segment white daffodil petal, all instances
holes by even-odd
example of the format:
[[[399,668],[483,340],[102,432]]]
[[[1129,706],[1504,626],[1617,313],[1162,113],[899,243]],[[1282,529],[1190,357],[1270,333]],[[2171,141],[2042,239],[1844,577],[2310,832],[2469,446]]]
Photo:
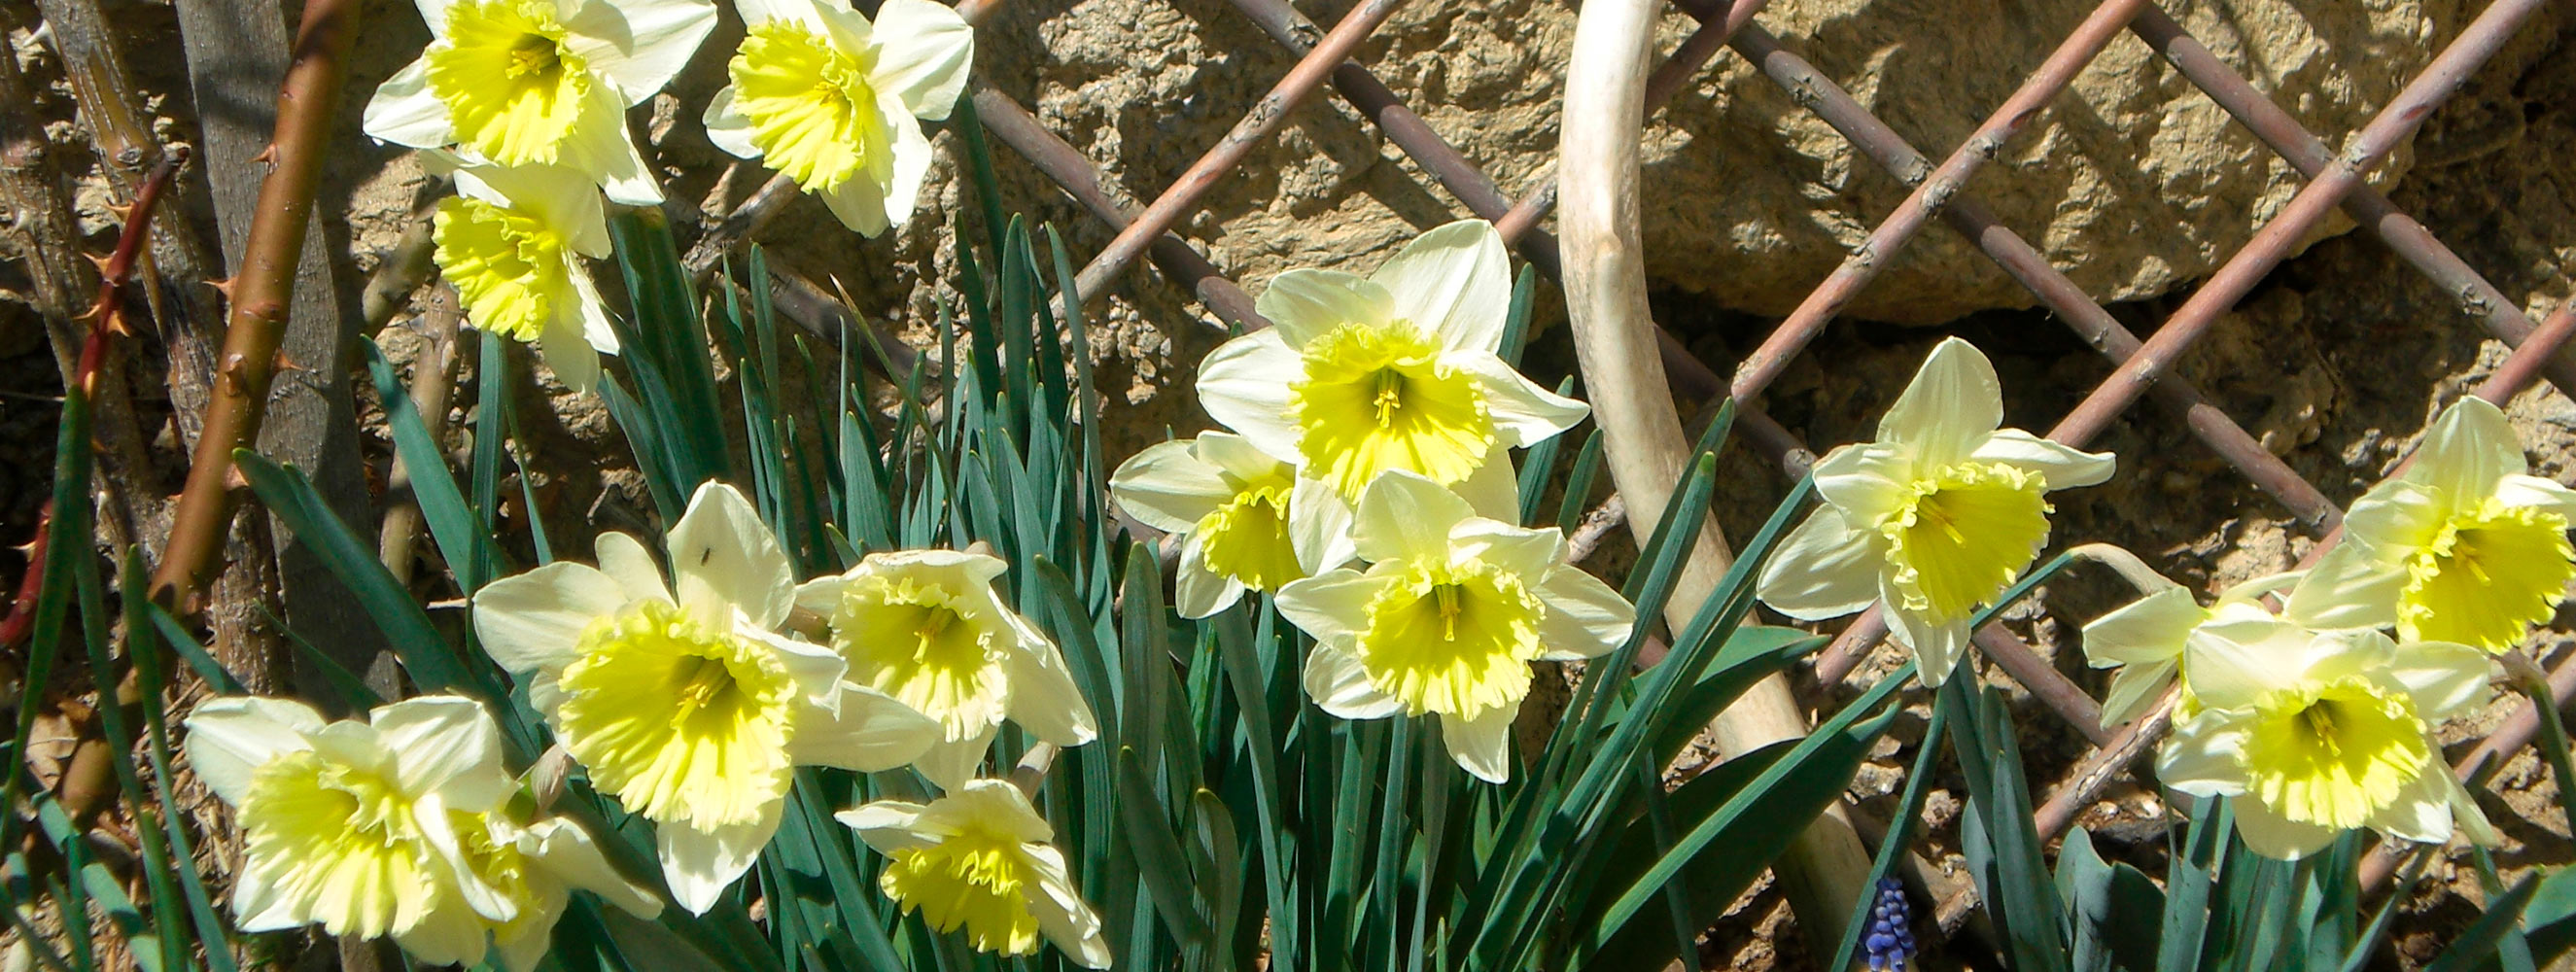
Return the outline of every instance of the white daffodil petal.
[[[818,34],[826,34],[832,29],[832,22],[819,8],[815,0],[736,0],[736,9],[746,25],[756,25],[775,20],[784,20],[806,28]],[[847,4],[837,4],[840,9],[847,10]]]
[[[1533,579],[1543,577],[1563,562],[1565,542],[1562,532],[1553,528],[1544,530],[1526,529],[1484,517],[1472,517],[1452,525],[1443,551],[1453,559],[1473,559],[1495,566],[1505,572]]]
[[[1281,614],[1319,641],[1355,632],[1364,625],[1367,605],[1384,583],[1345,567],[1287,584],[1276,594],[1275,605]]]
[[[2241,754],[2245,733],[2231,726],[2228,712],[2206,711],[2176,727],[2172,737],[2158,752],[2157,777],[2165,786],[2198,796],[2239,796],[2246,790]]]
[[[1910,611],[1888,611],[1885,616],[1890,620],[1891,637],[1911,650],[1917,662],[1918,677],[1928,687],[1938,687],[1949,678],[1965,655],[1972,635],[1967,619],[1960,619],[1944,623],[1934,623]]]
[[[568,276],[577,301],[578,325],[580,335],[593,351],[603,354],[616,354],[622,351],[606,304],[600,295],[595,282],[588,271],[577,266],[568,267]]]
[[[2125,724],[2145,715],[2167,686],[2173,683],[2177,664],[2171,659],[2127,664],[2113,674],[2101,704],[2101,721],[2104,728],[2109,729]]]
[[[674,823],[663,823],[656,828],[657,849],[673,899],[692,914],[703,914],[714,906],[724,890],[749,869],[778,827],[781,804],[773,800],[756,822],[701,831]]]
[[[2465,787],[2444,767],[2431,768],[2428,774],[2442,785],[2447,803],[2457,828],[2476,846],[2492,848],[2501,845],[2503,838]]]
[[[786,751],[798,765],[821,765],[864,772],[881,772],[909,764],[925,753],[941,734],[938,723],[874,689],[843,682],[836,712],[817,706],[801,707],[795,729]]]
[[[1480,352],[1444,354],[1443,361],[1475,374],[1483,387],[1485,404],[1503,445],[1525,448],[1560,434],[1583,420],[1589,413],[1588,404],[1547,391],[1490,353]]]
[[[680,520],[672,526],[667,540],[680,605],[710,623],[729,619],[730,608],[739,607],[757,627],[775,627],[792,610],[794,583],[792,568],[770,531],[747,499],[730,485],[710,481],[699,486]]]
[[[868,80],[880,90],[897,95],[909,113],[924,120],[946,119],[964,88],[974,51],[974,31],[953,8],[927,0],[883,0],[874,19],[875,65]]]
[[[1852,529],[1842,510],[1831,505],[1818,507],[1794,530],[1763,567],[1757,583],[1757,596],[1774,610],[1799,620],[1818,621],[1854,613],[1879,600],[1878,575],[1884,558],[1872,541],[1874,533]]]
[[[2021,429],[2000,429],[1975,449],[1970,457],[1976,461],[2004,463],[2018,469],[2039,474],[2046,480],[2046,490],[2056,490],[2093,485],[2109,480],[2116,471],[2116,458],[2109,452],[2087,452],[2039,437]]]
[[[934,742],[913,764],[916,771],[944,790],[954,790],[975,776],[981,768],[996,732],[990,728],[968,739],[952,741],[943,740]]]
[[[1569,564],[1552,570],[1537,590],[1547,610],[1538,631],[1544,649],[1539,660],[1562,661],[1596,657],[1617,648],[1631,636],[1636,609],[1614,589],[1601,580]]]
[[[2418,715],[2429,723],[2467,714],[2491,700],[2493,694],[2490,679],[2495,667],[2492,656],[2481,648],[2456,643],[2424,641],[2397,645],[2394,664],[2385,673],[2404,686],[2412,697]]]
[[[2304,625],[2320,629],[2373,628],[2392,626],[2397,622],[2397,601],[2409,578],[2403,561],[2374,558],[2362,544],[2347,542],[2327,552],[2290,592],[2283,615]]]
[[[1450,487],[1479,516],[1506,522],[1519,522],[1518,477],[1510,461],[1508,448],[1498,444],[1466,478]]]
[[[918,120],[908,114],[896,113],[901,106],[893,92],[880,92],[880,110],[886,114],[887,128],[896,137],[891,150],[893,157],[893,176],[885,188],[882,203],[888,225],[903,225],[917,209],[927,175],[934,158],[934,150]],[[851,182],[865,182],[870,180],[852,178]]]
[[[470,910],[454,908],[432,908],[407,928],[397,930],[392,937],[401,948],[420,964],[428,966],[475,965],[486,957],[488,923]]]
[[[1249,440],[1227,432],[1209,430],[1200,432],[1192,441],[1192,454],[1204,463],[1235,479],[1252,480],[1274,475],[1286,476],[1294,473],[1291,461],[1262,451]]]
[[[447,105],[429,88],[426,58],[414,61],[381,84],[362,112],[362,129],[367,135],[386,142],[416,148],[437,148],[454,142],[453,122]]]
[[[2511,474],[2501,478],[2495,486],[2493,496],[2505,506],[2534,508],[2576,520],[2576,491],[2551,480],[2526,474]]]
[[[687,63],[717,22],[717,6],[703,0],[589,0],[580,4],[564,25],[571,32],[564,42],[567,48],[584,59],[593,73],[607,83],[628,107],[642,103],[664,88]]]
[[[2372,488],[2350,506],[2344,525],[2347,539],[2358,540],[2391,558],[2402,557],[2405,550],[2425,543],[2462,503],[2474,504],[2475,498],[2435,492],[2429,486],[2405,480],[2390,480]]]
[[[1144,524],[1171,534],[1192,530],[1199,520],[1233,498],[1236,491],[1216,467],[1197,458],[1191,441],[1175,440],[1150,445],[1121,464],[1110,478],[1110,490],[1119,507]]]
[[[890,206],[887,190],[873,179],[861,174],[844,180],[834,188],[814,193],[848,229],[870,238],[882,235],[892,224],[887,216]]]
[[[1303,572],[1310,577],[1341,566],[1357,557],[1356,544],[1350,539],[1355,512],[1329,486],[1318,480],[1300,477],[1296,480],[1291,492],[1289,524],[1291,543]]]
[[[1946,466],[1966,459],[2000,427],[2002,416],[1999,380],[1987,356],[1965,341],[1951,336],[1937,345],[1904,391],[1882,417],[1877,441],[1911,447],[1926,466]]]
[[[661,187],[642,158],[625,126],[624,107],[617,94],[603,87],[595,87],[581,105],[581,112],[567,132],[560,150],[565,163],[595,174],[608,200],[630,206],[658,206],[664,201]]]
[[[1468,502],[1430,479],[1406,470],[1388,470],[1374,479],[1362,493],[1353,524],[1352,537],[1359,556],[1371,562],[1446,557],[1451,529],[1476,514]]]
[[[764,628],[737,626],[734,632],[736,636],[766,647],[807,701],[837,714],[842,695],[842,680],[848,673],[848,664],[843,655],[836,650]]]
[[[1907,493],[1905,482],[1913,478],[1915,465],[1906,452],[1894,447],[1873,443],[1837,447],[1811,467],[1817,493],[1824,502],[1841,510],[1854,526],[1871,527],[1895,512]]]
[[[1009,672],[1011,681],[1010,718],[1043,740],[1062,747],[1080,746],[1098,737],[1095,715],[1076,685],[1057,647],[1044,641],[1025,645],[1012,653]]]
[[[1082,899],[1060,851],[1051,846],[1026,847],[1028,860],[1036,873],[1039,893],[1027,899],[1045,937],[1084,967],[1105,970],[1112,966],[1112,954],[1103,934],[1102,922]]]
[[[473,599],[473,620],[481,646],[502,668],[524,678],[531,673],[559,671],[575,659],[574,648],[591,621],[614,613],[630,599],[618,582],[594,567],[562,560],[516,576],[494,580],[477,591]]]
[[[2435,488],[2456,503],[2465,503],[2490,494],[2499,480],[2508,475],[2527,473],[2528,467],[2518,439],[2500,408],[2483,399],[2469,396],[2444,409],[2427,428],[2412,464],[2402,479]]]
[[[1246,589],[1241,582],[1215,572],[1206,565],[1204,536],[1192,532],[1183,543],[1175,573],[1174,609],[1184,618],[1195,619],[1208,617],[1237,603]]]
[[[1385,288],[1366,278],[1340,271],[1302,268],[1285,271],[1274,277],[1256,301],[1256,310],[1273,324],[1289,347],[1301,347],[1308,341],[1343,324],[1378,324],[1393,317],[1393,299]]]
[[[611,531],[600,534],[594,541],[594,556],[598,561],[600,571],[616,582],[628,600],[652,599],[673,600],[656,559],[638,539],[624,532]]]
[[[2449,769],[2437,758],[2424,768],[2387,804],[2370,815],[2368,826],[2392,837],[2413,842],[2439,844],[2449,841],[2453,831],[2453,819],[2447,789],[2443,784]]]
[[[1390,293],[1394,315],[1440,337],[1443,348],[1494,351],[1499,347],[1509,303],[1512,284],[1501,237],[1489,222],[1470,218],[1431,229],[1412,240],[1369,277]]]
[[[555,373],[558,381],[568,390],[578,393],[587,393],[594,389],[601,373],[598,352],[585,337],[579,317],[559,317],[547,324],[539,334],[537,342],[545,362]],[[578,308],[562,308],[559,310],[577,315]]]
[[[2177,586],[2152,593],[2094,619],[2082,628],[2082,644],[2094,668],[2170,661],[2179,656],[2193,629],[2210,617],[2187,589]]]
[[[917,850],[934,845],[935,841],[921,831],[921,817],[926,807],[920,804],[896,800],[880,800],[834,814],[834,819],[857,831],[862,841],[879,854],[889,856],[904,851]]]
[[[397,784],[410,793],[438,792],[444,804],[462,812],[479,813],[497,809],[518,787],[503,769],[499,731],[480,702],[456,696],[422,696],[380,707],[370,713],[369,720],[387,749],[400,757],[394,762]]]
[[[570,820],[554,817],[529,825],[528,832],[535,846],[533,857],[537,864],[566,885],[594,893],[638,918],[651,919],[659,915],[662,905],[660,898],[615,869],[607,860],[588,831]]]
[[[1274,328],[1237,337],[1216,348],[1202,361],[1196,384],[1200,404],[1212,418],[1273,456],[1298,456],[1301,432],[1291,402],[1291,385],[1305,376],[1302,358],[1283,341],[1283,336]]]
[[[2239,801],[2234,808],[2238,834],[2255,853],[2278,860],[2295,861],[2326,848],[2340,831],[2332,828],[2289,820],[2254,801]]]
[[[186,720],[185,752],[197,775],[226,803],[237,807],[249,790],[253,774],[262,765],[283,754],[312,748],[305,735],[322,730],[325,721],[315,710],[297,701],[251,696],[213,698],[197,706]]]
[[[1405,708],[1400,700],[1377,689],[1360,661],[1345,651],[1320,642],[1309,653],[1304,664],[1303,681],[1307,692],[1324,711],[1339,718],[1361,720],[1384,718],[1401,714]]]
[[[702,115],[702,122],[710,142],[720,149],[734,156],[747,159],[760,159],[763,154],[752,140],[752,122],[738,111],[735,88],[729,83],[714,94]]]
[[[1440,716],[1444,741],[1456,763],[1471,775],[1490,783],[1499,784],[1508,782],[1512,769],[1509,748],[1511,730],[1516,713],[1514,706],[1492,709],[1473,720],[1447,715]]]
[[[2250,705],[2268,691],[2296,683],[2306,669],[2315,635],[2300,624],[2265,617],[2240,621],[2215,621],[2199,626],[2187,639],[2182,668],[2195,699],[2212,709],[2233,709]]]

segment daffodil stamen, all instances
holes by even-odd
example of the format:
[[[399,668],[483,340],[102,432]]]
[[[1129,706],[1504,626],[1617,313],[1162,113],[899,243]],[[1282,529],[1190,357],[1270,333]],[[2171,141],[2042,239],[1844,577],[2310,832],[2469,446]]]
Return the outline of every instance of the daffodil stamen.
[[[586,62],[565,44],[568,32],[548,0],[469,0],[448,9],[448,44],[425,54],[429,87],[448,106],[459,142],[503,165],[555,164],[593,83]]]
[[[1290,385],[1289,402],[1302,431],[1298,444],[1310,472],[1353,501],[1378,472],[1393,468],[1417,472],[1445,485],[1460,482],[1482,465],[1497,436],[1477,378],[1439,362],[1440,345],[1405,320],[1380,324],[1345,324],[1311,340],[1304,349],[1304,378]]]
[[[795,685],[779,663],[740,636],[703,626],[667,601],[643,600],[610,618],[594,621],[581,637],[578,660],[566,667],[558,683],[565,694],[559,721],[568,751],[590,768],[595,784],[647,818],[705,828],[752,823],[786,787],[791,764],[785,754]]]
[[[2546,621],[2555,611],[2569,580],[2576,579],[2576,552],[2567,539],[2568,520],[2563,515],[2538,508],[2506,506],[2490,498],[2444,522],[2431,541],[2416,550],[2406,563],[2407,582],[2398,595],[2398,620],[2401,631],[2414,638],[2462,642],[2498,650],[2516,644],[2531,625]]]

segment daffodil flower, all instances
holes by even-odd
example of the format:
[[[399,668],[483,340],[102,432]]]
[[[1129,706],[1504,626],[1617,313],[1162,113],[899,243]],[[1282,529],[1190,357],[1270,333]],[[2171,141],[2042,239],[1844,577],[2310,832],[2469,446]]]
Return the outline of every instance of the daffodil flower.
[[[393,939],[428,964],[472,961],[484,953],[483,927],[519,918],[515,904],[472,869],[454,822],[498,809],[516,787],[501,767],[498,734],[478,703],[458,697],[430,695],[377,708],[363,721],[327,722],[308,706],[284,699],[224,697],[201,704],[187,720],[186,752],[199,777],[239,815],[245,862],[235,877],[232,904],[242,931],[263,933],[318,923],[334,936]]]
[[[721,149],[744,158],[760,160],[821,199],[850,229],[871,237],[907,220],[915,207],[933,151],[919,121],[946,119],[962,91],[973,54],[973,30],[952,8],[926,0],[884,0],[873,22],[842,0],[740,0],[736,5],[747,25],[746,36],[727,66],[732,83],[714,96],[703,118],[709,137]]]
[[[1492,493],[1511,488],[1502,450],[1532,445],[1564,431],[1587,415],[1587,406],[1535,386],[1498,357],[1511,286],[1501,239],[1489,223],[1468,219],[1432,229],[1409,243],[1368,278],[1333,270],[1293,269],[1273,279],[1256,304],[1274,327],[1227,341],[1204,360],[1197,384],[1201,404],[1213,417],[1269,455],[1294,458],[1301,474],[1322,481],[1352,504],[1380,472],[1402,469],[1462,491],[1479,510],[1499,510]]]
[[[1142,523],[1182,538],[1175,583],[1177,608],[1184,618],[1203,618],[1235,604],[1246,591],[1276,592],[1281,586],[1349,561],[1356,554],[1348,539],[1351,509],[1317,480],[1299,477],[1292,465],[1260,451],[1239,435],[1209,431],[1191,440],[1160,443],[1142,450],[1120,466],[1110,479],[1111,492],[1122,508]]]
[[[830,644],[846,662],[849,682],[891,696],[938,723],[938,739],[917,764],[925,775],[945,788],[970,777],[1006,717],[1049,743],[1067,747],[1087,743],[1098,736],[1092,711],[1075,686],[1060,651],[1046,636],[995,597],[991,583],[1008,568],[1002,560],[982,553],[913,549],[871,554],[844,574],[812,580],[795,589],[796,605],[827,619]]]
[[[2049,538],[2049,491],[2100,483],[2113,475],[2114,458],[2106,453],[2087,453],[2013,429],[2001,429],[2000,384],[1989,360],[1969,343],[1952,337],[1941,342],[1881,420],[1876,441],[1837,448],[1815,464],[1812,475],[1823,504],[1791,534],[1765,566],[1756,587],[1762,600],[1785,615],[1809,621],[1839,617],[1884,601],[1892,635],[1913,652],[1926,685],[1941,685],[1957,664],[1972,634],[1968,624],[1976,609],[2011,586]]]
[[[376,139],[421,149],[453,148],[470,161],[504,166],[555,165],[576,171],[605,189],[610,200],[629,205],[659,205],[664,196],[627,132],[625,111],[652,97],[683,67],[718,19],[716,5],[702,0],[418,0],[419,11],[434,37],[420,58],[383,83],[363,112],[363,129]]]
[[[1087,968],[1108,969],[1113,961],[1098,917],[1082,899],[1060,850],[1051,845],[1053,829],[1016,787],[1000,779],[970,779],[927,805],[891,800],[874,802],[836,814],[836,819],[856,830],[864,842],[890,860],[878,879],[881,890],[907,913],[919,909],[925,922],[942,933],[963,929],[976,950],[1015,956],[1035,953],[1040,935]]]
[[[2193,633],[2205,624],[2277,619],[2261,599],[2294,583],[2301,575],[2293,573],[2260,577],[2225,589],[2211,606],[2203,608],[2186,587],[2167,581],[2162,588],[2095,619],[2082,628],[2082,645],[2093,668],[2116,668],[2102,704],[2102,725],[2108,729],[2141,717],[2167,686],[2177,681],[2186,666],[2187,647]],[[2177,718],[2188,718],[2199,706],[2187,693],[2178,703]]]
[[[466,321],[474,327],[537,346],[565,385],[576,391],[590,391],[600,374],[599,353],[618,353],[619,347],[606,306],[581,258],[606,258],[612,250],[600,194],[582,174],[560,166],[468,166],[447,152],[430,152],[424,156],[430,169],[452,171],[459,194],[439,201],[433,224],[433,261],[461,298]]]
[[[2576,572],[2576,556],[2566,532],[2576,511],[2576,491],[2530,474],[2521,446],[2500,410],[2483,399],[2467,398],[2449,407],[2428,428],[2414,464],[2402,475],[2377,485],[2353,504],[2344,522],[2344,541],[2319,561],[2290,599],[2290,614],[2317,628],[2395,628],[2402,638],[2455,641],[2502,653],[2518,644],[2532,625],[2550,619]]]
[[[561,561],[487,585],[474,597],[474,621],[486,651],[524,683],[531,701],[597,788],[655,824],[659,854],[674,897],[693,913],[703,913],[750,864],[777,828],[793,765],[818,764],[868,771],[888,770],[917,758],[936,736],[936,726],[898,701],[843,681],[844,664],[838,652],[775,633],[793,609],[791,565],[748,501],[730,486],[710,482],[700,487],[667,538],[675,583],[668,586],[643,544],[622,533],[603,534],[596,544],[600,567]]]
[[[2449,771],[2427,733],[2432,725],[2482,704],[2488,697],[2489,658],[2477,648],[2453,643],[2417,642],[2400,645],[2375,630],[2315,633],[2279,618],[2204,624],[2193,635],[2186,681],[2203,710],[2181,724],[2159,754],[2159,776],[2166,785],[2193,795],[2233,797],[2238,832],[2257,854],[2294,860],[2327,846],[2341,831],[2367,826],[2406,841],[2448,841],[2456,822],[2481,841],[2492,841],[2493,831]]]
[[[1276,598],[1280,612],[1316,639],[1303,669],[1306,690],[1327,713],[1350,719],[1437,715],[1453,760],[1480,779],[1499,783],[1509,779],[1508,730],[1532,683],[1531,662],[1588,659],[1608,652],[1629,637],[1635,610],[1614,589],[1565,562],[1564,536],[1557,530],[1529,530],[1477,515],[1468,502],[1427,477],[1391,470],[1371,485],[1358,504],[1353,536],[1359,556],[1371,563],[1365,573],[1344,567],[1287,585]]]
[[[533,972],[549,947],[553,928],[568,905],[571,889],[587,890],[640,918],[652,919],[661,911],[660,898],[616,872],[599,850],[591,834],[571,821],[553,817],[528,822],[506,808],[485,814],[456,816],[455,822],[467,866],[515,906],[515,916],[505,921],[491,921],[471,912],[452,912],[443,919],[469,923],[455,931],[459,941],[480,941],[487,932],[502,967],[510,972]],[[468,967],[481,958],[479,954],[456,960]]]

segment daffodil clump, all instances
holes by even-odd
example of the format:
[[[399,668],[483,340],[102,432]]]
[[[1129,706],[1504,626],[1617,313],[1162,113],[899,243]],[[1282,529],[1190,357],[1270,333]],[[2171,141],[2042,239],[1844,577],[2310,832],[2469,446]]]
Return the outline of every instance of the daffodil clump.
[[[521,785],[502,770],[498,732],[480,703],[452,696],[424,696],[380,707],[363,719],[332,723],[299,702],[259,697],[222,697],[199,705],[187,720],[186,753],[197,775],[239,815],[245,859],[235,878],[232,905],[242,931],[275,931],[316,924],[335,936],[392,939],[427,964],[475,964],[493,951],[502,967],[518,972],[535,968],[572,889],[587,889],[645,919],[659,913],[660,900],[610,867],[586,830],[564,819],[536,819],[515,801]]]
[[[600,375],[599,353],[618,353],[619,347],[606,305],[581,258],[605,259],[610,253],[610,240],[600,195],[579,172],[559,166],[464,166],[452,154],[426,153],[431,169],[452,172],[459,194],[440,201],[433,219],[433,261],[459,296],[467,324],[538,347],[564,384],[575,391],[590,391]]]
[[[879,875],[879,889],[907,914],[915,912],[940,932],[962,931],[975,949],[1013,957],[1033,954],[1042,936],[1086,968],[1107,969],[1112,961],[1100,919],[1082,898],[1062,852],[1052,845],[1054,830],[1016,786],[1002,780],[973,778],[926,804],[894,800],[877,801],[835,815],[889,862]]]
[[[1351,509],[1318,480],[1298,476],[1292,463],[1262,452],[1241,436],[1208,430],[1189,441],[1162,442],[1141,451],[1120,466],[1110,479],[1111,492],[1123,509],[1143,523],[1178,537],[1181,547],[1175,581],[1175,604],[1184,618],[1202,618],[1235,605],[1247,591],[1275,593],[1286,584],[1348,562],[1355,554],[1349,539]]]
[[[1290,270],[1273,279],[1256,306],[1275,326],[1230,340],[1205,358],[1196,381],[1201,403],[1209,414],[1261,452],[1291,462],[1301,476],[1319,480],[1346,503],[1355,503],[1382,472],[1415,473],[1465,495],[1477,509],[1499,514],[1510,507],[1514,484],[1505,449],[1526,447],[1561,433],[1588,414],[1586,405],[1542,390],[1499,358],[1511,288],[1502,241],[1490,223],[1468,219],[1432,229],[1406,245],[1369,277],[1318,269]]]
[[[1361,497],[1351,537],[1366,571],[1340,568],[1286,585],[1276,597],[1279,612],[1316,639],[1303,669],[1306,692],[1327,712],[1346,719],[1436,716],[1452,758],[1471,774],[1497,784],[1510,778],[1509,730],[1532,683],[1531,662],[1589,659],[1608,652],[1628,638],[1635,611],[1615,590],[1565,562],[1564,537],[1558,530],[1530,530],[1479,515],[1468,501],[1426,477],[1402,470],[1381,474]]]
[[[1822,505],[1798,526],[1764,567],[1756,586],[1760,599],[1781,613],[1804,620],[1825,620],[1884,603],[1892,637],[1913,651],[1924,683],[1936,686],[1946,680],[1966,650],[1974,611],[2011,586],[2044,546],[2050,533],[2048,491],[2103,483],[2115,470],[2111,454],[2083,452],[2015,429],[2003,429],[2000,385],[1989,359],[1967,342],[1952,337],[1941,342],[1881,420],[1876,442],[1840,446],[1815,463],[1813,474]]]
[[[2289,613],[2318,628],[2394,628],[2401,638],[2459,642],[2500,653],[2517,647],[2532,626],[2551,618],[2576,572],[2576,552],[2566,534],[2576,509],[2576,491],[2529,473],[2521,445],[2500,410],[2484,399],[2466,398],[2444,410],[2428,428],[2411,468],[2367,492],[2350,507],[2341,544],[2321,558],[2289,602]]]
[[[731,487],[711,482],[698,489],[667,539],[672,584],[640,542],[622,533],[603,534],[597,542],[598,567],[563,560],[486,586],[474,596],[474,622],[487,652],[523,682],[532,703],[600,791],[653,823],[665,877],[682,906],[701,914],[747,869],[776,829],[795,765],[822,765],[877,772],[919,758],[938,737],[938,724],[881,691],[848,681],[840,653],[778,632],[795,606],[791,565],[748,501]]]
[[[848,228],[872,237],[909,219],[930,165],[931,147],[919,122],[946,119],[964,87],[973,51],[973,30],[952,8],[925,0],[884,0],[872,21],[842,0],[738,0],[747,33],[727,67],[731,83],[713,98],[703,118],[709,137],[721,149],[743,158],[760,160],[823,201]]]
[[[937,724],[936,738],[916,764],[923,774],[945,786],[971,777],[1004,720],[1015,722],[1049,744],[1068,747],[1084,744],[1098,736],[1093,713],[1076,688],[1056,644],[997,598],[991,585],[1007,568],[1002,561],[987,554],[940,550],[913,550],[871,554],[844,574],[809,581],[795,589],[795,604],[825,619],[829,645],[845,663],[848,681],[893,698]]]
[[[563,167],[601,187],[612,201],[630,205],[658,205],[664,194],[627,132],[625,111],[652,97],[685,65],[717,21],[717,7],[706,0],[419,0],[419,11],[434,37],[420,58],[383,83],[365,109],[362,127],[376,139],[421,149],[450,149],[474,165]]]

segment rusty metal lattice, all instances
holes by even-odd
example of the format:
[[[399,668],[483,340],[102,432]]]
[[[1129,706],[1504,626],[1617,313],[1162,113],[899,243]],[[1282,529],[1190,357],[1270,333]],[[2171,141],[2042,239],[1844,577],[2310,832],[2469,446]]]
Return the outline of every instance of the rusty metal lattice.
[[[2311,559],[2338,540],[2343,512],[2172,369],[2174,362],[2291,252],[2294,243],[2339,207],[2457,303],[2460,311],[2514,351],[2474,393],[2499,405],[2540,379],[2576,394],[2576,356],[2560,352],[2576,330],[2576,299],[2565,300],[2542,325],[2363,178],[2510,39],[2548,0],[2494,0],[2337,153],[2149,0],[2103,0],[1967,139],[1936,163],[1753,20],[1768,0],[1676,0],[1701,26],[1660,64],[1648,83],[1649,114],[1673,96],[1722,48],[1733,49],[1912,192],[1725,380],[1659,328],[1662,356],[1680,398],[1704,401],[1733,398],[1747,438],[1797,476],[1815,454],[1757,406],[1762,390],[1936,217],[1962,233],[2114,368],[2048,435],[2080,447],[2146,396],[2296,518],[2320,531]],[[2144,340],[2126,329],[1963,186],[2124,31],[2140,38],[2309,182]],[[1141,211],[1124,208],[1105,190],[1091,163],[1007,95],[979,82],[971,97],[985,128],[1118,234],[1078,275],[1078,292],[1086,301],[1106,291],[1139,256],[1148,258],[1223,320],[1248,330],[1266,325],[1248,295],[1170,227],[1195,209],[1200,196],[1326,82],[1473,213],[1492,221],[1526,260],[1551,277],[1560,271],[1557,242],[1537,225],[1555,202],[1552,170],[1516,201],[1440,136],[1351,54],[1405,0],[1363,0],[1326,33],[1281,0],[1231,0],[1235,8],[1299,60],[1229,133]],[[2061,832],[2107,780],[2152,746],[2169,725],[2170,702],[2114,733],[2101,727],[2098,705],[2031,647],[1998,623],[1975,634],[1986,657],[2097,746],[2051,793],[2036,815],[2044,838]],[[1822,684],[1839,683],[1886,631],[1875,610],[1856,619],[1819,658],[1814,673]],[[2455,767],[2464,778],[2530,744],[2540,720],[2527,702]],[[2557,698],[2576,691],[2576,658],[2547,673]],[[2373,886],[2393,873],[2398,859],[2384,846],[2364,868]],[[971,22],[991,15],[995,1],[961,4]],[[1588,527],[1617,519],[1615,500]]]

